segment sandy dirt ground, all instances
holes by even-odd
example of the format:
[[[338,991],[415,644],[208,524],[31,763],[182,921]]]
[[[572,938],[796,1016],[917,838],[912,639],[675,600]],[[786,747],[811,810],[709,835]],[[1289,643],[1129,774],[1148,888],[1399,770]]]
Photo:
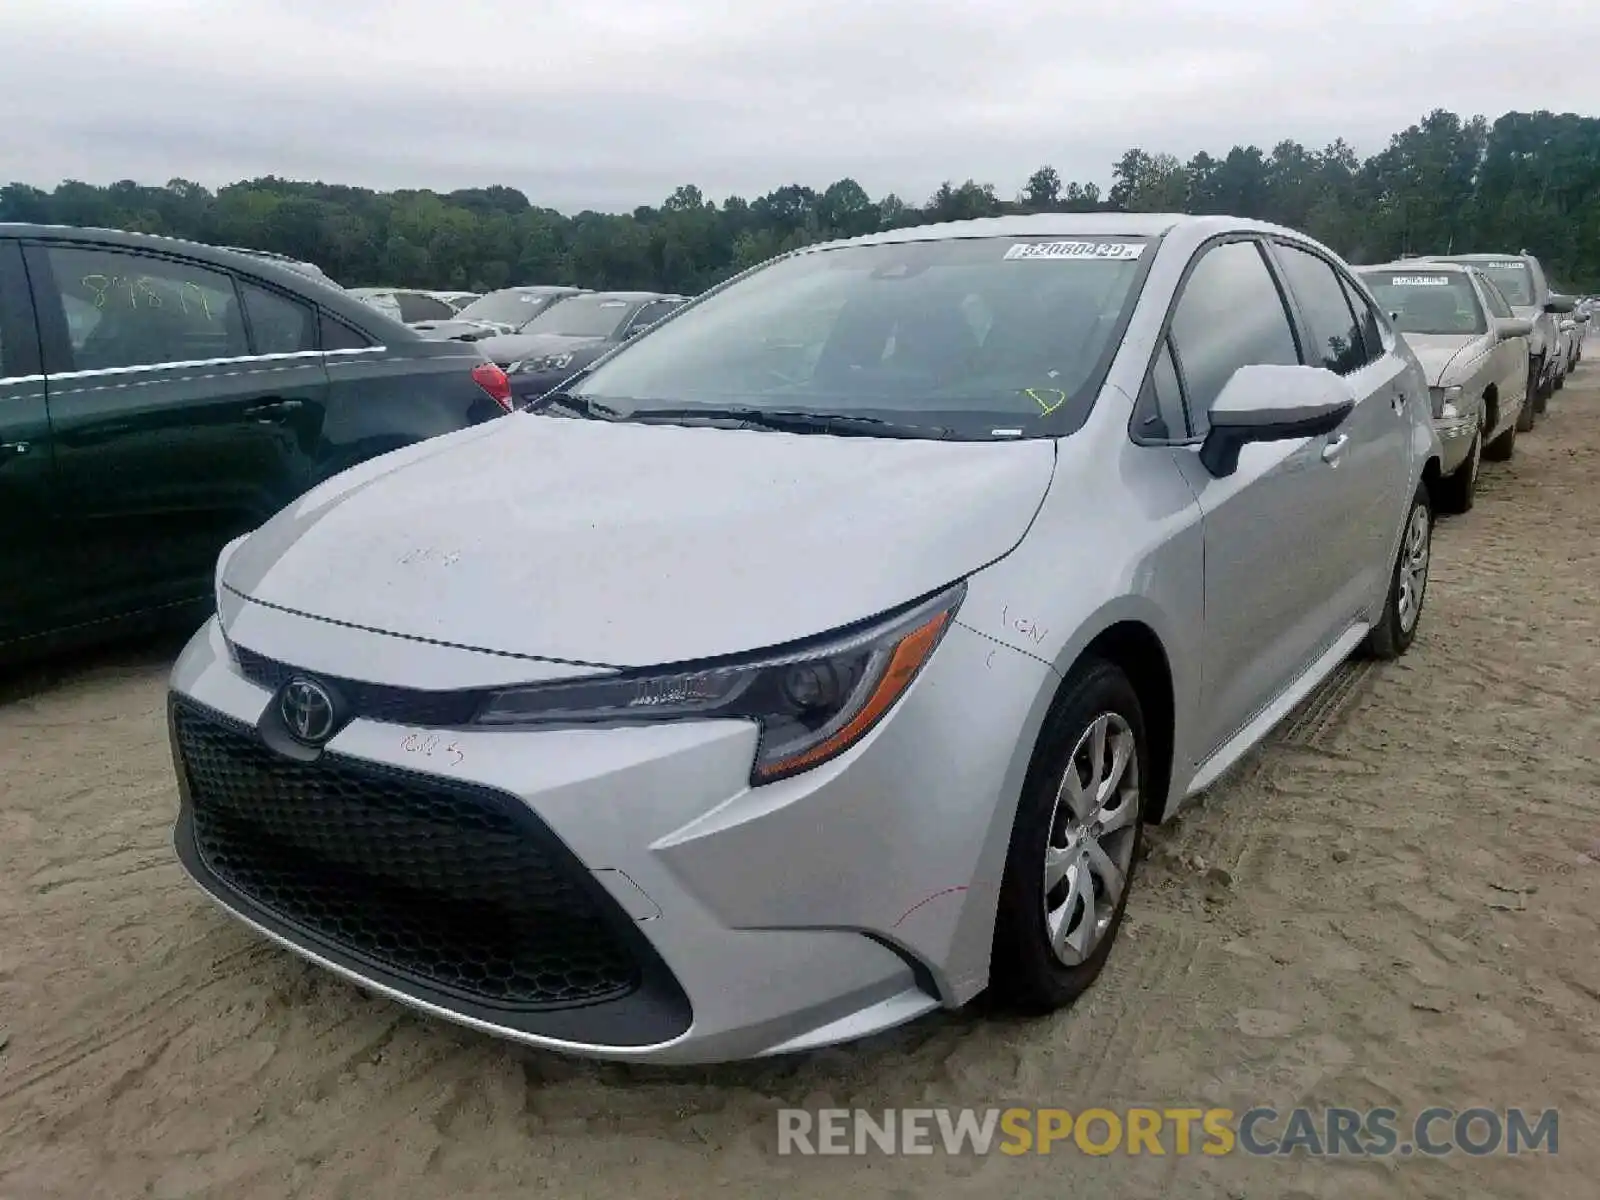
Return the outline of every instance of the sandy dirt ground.
[[[684,1071],[598,1066],[527,1052],[367,997],[233,925],[183,880],[168,843],[175,798],[160,712],[168,647],[101,654],[0,680],[0,1197],[416,1197],[991,1196],[1119,1195],[1305,1200],[1328,1197],[1579,1197],[1600,1195],[1600,652],[1600,367],[1585,367],[1507,465],[1488,464],[1477,509],[1440,527],[1423,632],[1400,664],[1350,670],[1209,797],[1156,837],[1107,973],[1075,1010],[1031,1023],[970,1013],[934,1017],[866,1044],[779,1063]],[[786,1106],[1183,1105],[1393,1107],[1410,1116],[1431,1105],[1559,1108],[1561,1142],[1556,1156],[1319,1161],[1197,1156],[779,1157],[774,1110]]]

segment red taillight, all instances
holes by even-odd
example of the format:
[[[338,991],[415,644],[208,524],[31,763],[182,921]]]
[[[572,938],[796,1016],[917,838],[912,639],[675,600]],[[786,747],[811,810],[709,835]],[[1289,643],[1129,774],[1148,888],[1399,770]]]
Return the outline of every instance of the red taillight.
[[[474,367],[470,373],[474,381],[508,413],[512,410],[512,392],[508,377],[502,368],[492,362],[484,362]]]

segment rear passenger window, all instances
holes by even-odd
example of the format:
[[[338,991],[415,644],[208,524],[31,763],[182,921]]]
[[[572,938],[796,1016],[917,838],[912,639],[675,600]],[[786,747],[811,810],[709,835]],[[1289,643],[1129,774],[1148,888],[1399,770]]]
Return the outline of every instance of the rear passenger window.
[[[1183,382],[1193,437],[1203,436],[1209,428],[1209,412],[1226,383],[1240,367],[1248,365],[1300,365],[1300,356],[1282,298],[1255,242],[1249,241],[1224,243],[1205,251],[1186,282],[1172,319],[1170,337]]]
[[[247,356],[250,352],[232,278],[227,274],[187,262],[158,258],[114,248],[54,246],[45,249],[66,321],[72,362],[64,370],[94,370]]]
[[[352,327],[324,312],[320,314],[320,329],[321,349],[325,352],[329,351],[366,348],[374,344],[371,340]]]
[[[260,355],[315,351],[316,341],[314,309],[308,304],[240,280],[240,285],[254,353]]]
[[[1310,365],[1323,367],[1342,375],[1351,373],[1367,363],[1367,355],[1361,333],[1343,286],[1332,265],[1319,256],[1292,246],[1278,244],[1274,249],[1290,289],[1296,297],[1311,332],[1312,341],[1307,358]]]

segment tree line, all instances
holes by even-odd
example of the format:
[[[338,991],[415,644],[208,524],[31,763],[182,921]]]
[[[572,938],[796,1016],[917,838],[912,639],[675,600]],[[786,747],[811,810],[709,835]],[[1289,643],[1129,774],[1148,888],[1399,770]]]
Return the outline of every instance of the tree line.
[[[820,189],[791,183],[752,200],[736,196],[717,204],[692,185],[679,186],[663,203],[616,215],[587,210],[571,216],[534,205],[520,190],[498,185],[439,194],[428,190],[377,190],[268,176],[211,190],[181,178],[156,187],[123,180],[104,187],[68,180],[48,191],[20,182],[0,187],[0,220],[119,228],[276,252],[315,263],[346,286],[380,284],[484,291],[512,284],[538,283],[695,293],[777,253],[806,243],[926,222],[1044,211],[1188,211],[1264,219],[1303,230],[1357,263],[1428,253],[1528,250],[1540,256],[1562,287],[1600,291],[1600,118],[1543,111],[1468,118],[1440,109],[1391,137],[1387,146],[1364,160],[1342,139],[1318,150],[1287,139],[1269,149],[1236,145],[1219,158],[1202,151],[1185,162],[1170,153],[1129,148],[1113,167],[1110,188],[1064,179],[1050,166],[1039,167],[1009,200],[991,183],[948,181],[921,205],[891,194],[875,200],[850,177]]]

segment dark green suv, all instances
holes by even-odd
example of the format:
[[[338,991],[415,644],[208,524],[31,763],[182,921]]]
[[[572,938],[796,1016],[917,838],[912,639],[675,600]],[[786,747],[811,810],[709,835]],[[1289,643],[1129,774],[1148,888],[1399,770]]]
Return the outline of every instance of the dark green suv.
[[[265,258],[161,237],[102,230],[0,224],[0,661],[209,601],[217,551],[328,476],[385,452],[499,416],[511,407],[506,375],[470,344],[426,339],[338,288]]]

